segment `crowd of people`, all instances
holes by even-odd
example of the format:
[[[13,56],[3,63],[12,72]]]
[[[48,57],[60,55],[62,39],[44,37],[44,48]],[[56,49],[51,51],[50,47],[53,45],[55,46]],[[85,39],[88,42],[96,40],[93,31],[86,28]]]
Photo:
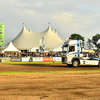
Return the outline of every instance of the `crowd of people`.
[[[84,52],[83,55],[83,57],[100,57],[100,52]]]
[[[34,57],[61,57],[61,52],[55,52],[57,53],[51,52],[42,53],[38,52],[19,52],[21,53],[17,52],[15,53],[11,52],[7,53],[2,53],[1,51],[0,56],[1,57],[29,57],[27,56]]]
[[[37,52],[19,52],[21,53],[17,52],[16,53],[14,52],[10,52],[6,53],[8,52],[4,53],[0,52],[0,57],[29,57],[27,56],[34,57],[61,57],[61,54],[63,53],[59,52],[47,52],[43,53]],[[100,52],[83,52],[83,57],[100,57]]]

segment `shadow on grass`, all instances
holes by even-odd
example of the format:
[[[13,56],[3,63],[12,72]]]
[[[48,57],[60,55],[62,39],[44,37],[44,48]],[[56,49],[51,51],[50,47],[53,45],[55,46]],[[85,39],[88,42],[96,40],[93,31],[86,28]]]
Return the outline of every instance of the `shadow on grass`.
[[[68,66],[67,64],[57,63],[42,63],[36,62],[38,63],[34,62],[36,63],[28,63],[30,62],[26,63],[18,63],[14,62],[16,63],[5,63],[7,66],[7,64],[10,65],[16,65],[25,66],[29,66],[33,67],[31,66],[35,67],[33,66],[40,67],[56,67],[69,68],[84,68],[88,67],[89,68],[93,68],[97,67],[100,68],[100,67],[91,65],[82,65],[78,67]]]
[[[40,67],[69,67],[67,65],[63,64],[12,64],[14,65],[27,66],[32,66],[35,67],[33,66]]]

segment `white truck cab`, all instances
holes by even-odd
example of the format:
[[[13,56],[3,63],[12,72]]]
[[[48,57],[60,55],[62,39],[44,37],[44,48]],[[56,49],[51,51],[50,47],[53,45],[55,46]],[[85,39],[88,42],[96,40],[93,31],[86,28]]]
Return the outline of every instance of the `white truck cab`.
[[[65,41],[62,47],[62,62],[63,64],[67,64],[69,66],[78,67],[80,65],[96,65],[100,66],[100,65],[99,59],[100,61],[99,57],[98,59],[93,59],[87,58],[89,59],[84,59],[83,55],[83,51],[84,49],[82,40],[69,40]]]

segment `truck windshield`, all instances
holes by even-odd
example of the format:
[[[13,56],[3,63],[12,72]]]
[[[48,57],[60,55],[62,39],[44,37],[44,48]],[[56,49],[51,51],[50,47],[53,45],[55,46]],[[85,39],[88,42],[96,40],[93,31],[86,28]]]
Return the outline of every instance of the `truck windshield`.
[[[63,46],[62,49],[62,53],[66,53],[68,51],[68,47]]]

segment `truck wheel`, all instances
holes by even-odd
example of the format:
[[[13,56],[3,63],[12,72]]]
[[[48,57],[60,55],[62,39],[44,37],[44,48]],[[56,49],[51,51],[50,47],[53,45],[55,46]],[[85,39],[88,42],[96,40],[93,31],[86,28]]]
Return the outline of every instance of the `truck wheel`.
[[[98,67],[100,67],[100,62],[99,60]]]
[[[79,65],[79,61],[78,60],[74,60],[72,63],[73,68],[74,67],[78,67]]]

